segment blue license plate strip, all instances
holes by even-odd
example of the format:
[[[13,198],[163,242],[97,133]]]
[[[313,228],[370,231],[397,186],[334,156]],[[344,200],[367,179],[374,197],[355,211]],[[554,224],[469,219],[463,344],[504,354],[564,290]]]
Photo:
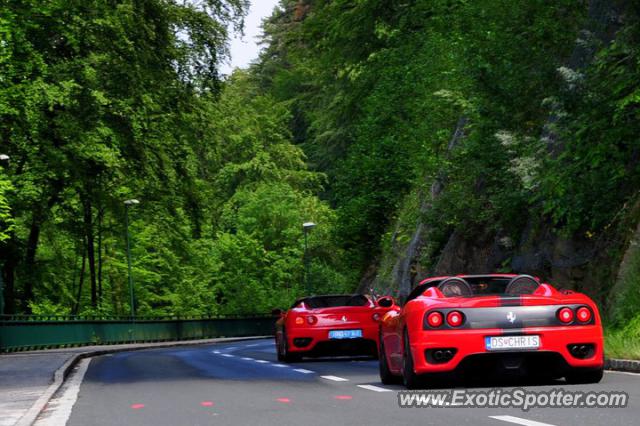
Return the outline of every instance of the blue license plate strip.
[[[358,329],[354,330],[333,330],[329,331],[329,339],[349,339],[362,338],[362,330]]]

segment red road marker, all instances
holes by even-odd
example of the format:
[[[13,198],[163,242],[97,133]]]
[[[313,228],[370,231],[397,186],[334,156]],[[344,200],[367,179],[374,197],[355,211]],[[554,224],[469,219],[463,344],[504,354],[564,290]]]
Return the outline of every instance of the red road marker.
[[[143,404],[132,404],[131,407],[133,409],[140,409],[145,407],[145,405]]]
[[[335,396],[335,399],[340,400],[352,400],[353,398],[352,396],[348,395],[339,395]]]
[[[206,407],[210,407],[214,406],[214,403],[211,401],[204,401],[200,403],[201,406]]]
[[[276,401],[283,403],[289,403],[292,401],[288,398],[277,398]]]

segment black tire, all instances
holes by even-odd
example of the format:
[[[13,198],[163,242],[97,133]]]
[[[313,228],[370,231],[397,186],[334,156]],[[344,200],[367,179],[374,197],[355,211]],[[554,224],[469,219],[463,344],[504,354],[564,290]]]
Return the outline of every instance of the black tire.
[[[423,382],[422,377],[414,372],[413,364],[413,360],[410,349],[410,342],[408,333],[405,329],[404,334],[404,340],[403,363],[403,383],[407,389],[418,389],[423,386]]]
[[[278,360],[282,362],[289,363],[301,361],[302,355],[298,353],[291,353],[288,349],[288,342],[285,331],[283,328],[281,346],[279,344],[278,356]]]
[[[387,358],[385,354],[382,336],[380,336],[379,352],[378,356],[379,362],[379,373],[381,381],[384,385],[399,384],[402,382],[402,377],[394,375],[390,372],[388,365]]]
[[[567,373],[565,377],[567,383],[572,384],[589,384],[598,383],[602,380],[604,371],[602,367],[598,369],[590,369],[586,370],[578,369],[573,370]]]
[[[279,362],[283,362],[284,360],[283,350],[282,346],[283,344],[282,340],[279,341],[277,337],[275,338],[276,344],[277,359]]]

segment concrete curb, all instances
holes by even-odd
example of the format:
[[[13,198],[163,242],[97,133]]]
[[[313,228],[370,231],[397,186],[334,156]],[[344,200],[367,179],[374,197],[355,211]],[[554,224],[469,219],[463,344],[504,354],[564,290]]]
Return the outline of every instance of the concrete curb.
[[[253,337],[221,338],[202,340],[175,342],[149,343],[130,346],[125,346],[114,348],[94,349],[72,355],[70,359],[54,373],[54,378],[53,382],[24,415],[20,419],[15,426],[32,426],[51,399],[60,388],[69,374],[81,359],[115,353],[145,350],[148,349],[167,348],[185,346],[205,345],[207,344],[272,338],[274,336],[255,336]]]
[[[636,360],[614,359],[605,359],[605,369],[610,370],[627,372],[636,373],[640,373],[640,361]]]

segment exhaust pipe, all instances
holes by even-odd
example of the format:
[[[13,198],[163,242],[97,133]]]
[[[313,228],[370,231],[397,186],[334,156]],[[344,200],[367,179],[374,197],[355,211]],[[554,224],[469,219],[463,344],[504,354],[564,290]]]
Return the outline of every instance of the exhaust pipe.
[[[574,357],[579,359],[583,359],[587,358],[592,355],[594,349],[594,345],[590,344],[572,344],[568,346],[570,354]]]
[[[431,364],[442,364],[451,361],[454,357],[458,349],[452,348],[435,348],[425,350],[425,357],[427,362]]]

